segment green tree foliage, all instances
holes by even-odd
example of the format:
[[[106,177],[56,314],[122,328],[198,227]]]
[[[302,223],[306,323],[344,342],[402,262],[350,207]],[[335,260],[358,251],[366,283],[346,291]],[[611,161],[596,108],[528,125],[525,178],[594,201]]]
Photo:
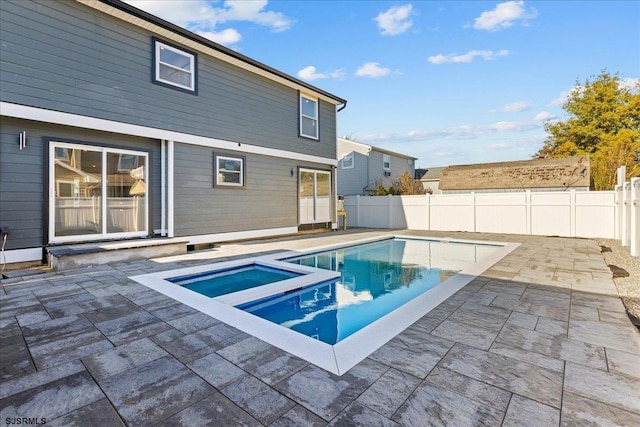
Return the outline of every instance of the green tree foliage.
[[[535,156],[539,158],[556,158],[587,154],[590,158],[592,185],[597,190],[611,190],[615,184],[617,167],[627,166],[627,178],[640,175],[640,163],[638,159],[640,152],[640,82],[631,89],[623,86],[618,75],[612,75],[605,71],[599,75],[583,84],[578,81],[570,94],[567,102],[563,107],[569,116],[565,121],[549,122],[545,124],[545,129],[549,135],[542,149]]]
[[[381,183],[377,188],[376,195],[380,196],[387,195],[422,195],[427,193],[420,181],[414,180],[409,173],[405,171],[397,180],[393,182],[389,188],[385,188]]]

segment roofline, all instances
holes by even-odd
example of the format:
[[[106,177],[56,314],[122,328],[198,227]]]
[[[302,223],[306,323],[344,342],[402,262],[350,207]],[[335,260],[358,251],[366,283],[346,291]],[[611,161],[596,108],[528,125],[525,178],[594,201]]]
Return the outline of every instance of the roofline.
[[[319,94],[334,100],[338,104],[348,104],[346,100],[296,78],[249,57],[232,50],[183,28],[133,6],[120,0],[96,0],[110,6],[151,23],[198,43],[255,67]]]
[[[367,147],[372,151],[377,151],[382,153],[397,156],[395,157],[400,157],[414,160],[418,160],[418,158],[400,153],[399,153],[384,149],[364,143],[340,137],[337,139],[344,141],[360,145]]]

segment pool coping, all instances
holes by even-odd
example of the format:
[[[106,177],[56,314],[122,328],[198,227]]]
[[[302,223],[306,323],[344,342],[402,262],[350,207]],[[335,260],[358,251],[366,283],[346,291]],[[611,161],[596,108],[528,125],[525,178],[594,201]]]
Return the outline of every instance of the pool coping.
[[[389,234],[372,238],[368,238],[337,245],[323,245],[300,251],[286,251],[268,255],[147,274],[133,276],[129,278],[225,323],[337,375],[343,374],[441,303],[461,289],[479,275],[518,247],[520,243],[433,237],[423,236],[419,237],[399,234]],[[328,344],[253,315],[233,306],[281,292],[339,278],[341,273],[284,262],[279,260],[362,244],[391,239],[400,238],[443,242],[495,245],[501,247],[485,258],[464,269],[438,286],[424,293],[344,339],[333,345]],[[303,272],[302,276],[218,297],[210,298],[187,289],[166,280],[166,278],[208,271],[213,271],[243,266],[257,264],[293,272]]]

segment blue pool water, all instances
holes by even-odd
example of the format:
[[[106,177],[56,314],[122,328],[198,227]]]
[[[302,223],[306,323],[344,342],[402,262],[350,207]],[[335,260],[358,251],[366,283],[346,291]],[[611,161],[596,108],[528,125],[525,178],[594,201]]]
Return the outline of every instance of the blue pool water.
[[[436,286],[476,261],[480,252],[485,253],[492,250],[488,245],[459,244],[418,239],[395,238],[382,241],[292,258],[285,261],[302,265],[341,272],[341,279],[242,304],[238,308],[275,323],[289,328],[332,345],[342,340]]]
[[[215,297],[256,287],[300,276],[302,274],[253,264],[252,265],[244,266],[223,270],[173,278],[167,280],[209,297]]]

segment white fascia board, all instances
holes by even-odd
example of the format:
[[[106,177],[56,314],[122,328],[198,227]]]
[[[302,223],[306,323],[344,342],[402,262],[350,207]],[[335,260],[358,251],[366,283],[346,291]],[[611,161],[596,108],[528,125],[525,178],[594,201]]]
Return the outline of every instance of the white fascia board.
[[[154,139],[160,140],[164,139],[182,143],[219,149],[295,160],[336,166],[338,161],[333,159],[248,144],[206,137],[173,131],[137,125],[74,114],[4,102],[0,102],[0,110],[4,116],[95,130]]]

